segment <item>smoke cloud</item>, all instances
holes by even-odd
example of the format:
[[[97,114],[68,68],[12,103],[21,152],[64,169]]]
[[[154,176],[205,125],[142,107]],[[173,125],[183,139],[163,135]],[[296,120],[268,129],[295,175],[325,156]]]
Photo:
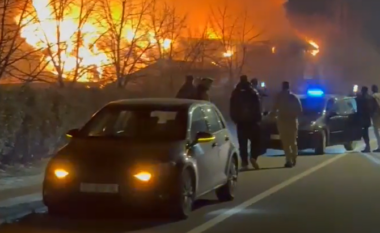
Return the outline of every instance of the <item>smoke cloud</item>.
[[[191,29],[198,29],[205,26],[210,16],[210,9],[216,9],[219,7],[223,8],[224,6],[228,6],[228,13],[233,17],[239,17],[245,12],[248,16],[247,23],[254,25],[258,31],[264,31],[263,37],[269,39],[293,36],[293,31],[286,17],[286,13],[284,9],[283,5],[286,0],[236,0],[232,1],[210,0],[195,0],[191,1],[183,0],[171,0],[173,4],[180,13],[188,15],[188,24]]]

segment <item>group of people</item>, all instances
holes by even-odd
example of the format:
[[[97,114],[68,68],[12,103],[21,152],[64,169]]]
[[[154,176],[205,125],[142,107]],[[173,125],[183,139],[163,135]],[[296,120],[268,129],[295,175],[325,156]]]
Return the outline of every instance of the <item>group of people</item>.
[[[230,100],[230,114],[232,121],[236,124],[239,147],[242,164],[242,168],[246,169],[250,162],[255,169],[260,169],[256,159],[266,150],[261,145],[261,134],[260,123],[262,119],[262,110],[261,97],[265,96],[258,88],[256,80],[249,82],[247,76],[243,75],[232,93]],[[285,166],[290,168],[296,165],[298,150],[297,142],[298,130],[298,118],[302,112],[302,106],[298,97],[290,91],[290,82],[282,82],[282,90],[275,98],[273,108],[271,113],[277,113],[277,126],[280,136],[286,157],[286,161]],[[248,161],[248,140],[250,143],[250,152],[251,156]]]
[[[361,93],[357,95],[357,106],[359,115],[363,130],[362,133],[363,140],[365,144],[365,148],[362,152],[366,153],[371,152],[370,140],[369,135],[369,129],[373,124],[374,132],[377,141],[378,147],[377,149],[373,150],[373,152],[380,152],[380,135],[379,131],[380,127],[380,96],[379,89],[377,85],[372,85],[371,90],[372,94],[369,93],[369,88],[364,85],[361,89]]]
[[[178,92],[176,96],[176,98],[189,99],[194,99],[199,100],[210,101],[209,92],[210,89],[212,85],[213,81],[211,78],[204,78],[200,79],[199,83],[196,85],[194,83],[195,80],[193,76],[189,75],[186,78],[185,82]]]
[[[230,99],[230,116],[232,120],[236,125],[239,150],[243,169],[247,169],[250,162],[255,169],[260,169],[257,160],[259,155],[263,154],[264,150],[261,145],[261,132],[260,123],[262,119],[262,97],[268,96],[259,87],[259,82],[256,77],[249,81],[247,75],[242,75],[239,82],[232,92]],[[298,118],[302,111],[301,105],[299,100],[295,95],[290,92],[290,83],[285,81],[282,85],[282,92],[276,97],[273,112],[278,112],[278,127],[280,136],[283,142],[284,149],[286,156],[286,162],[285,167],[293,167],[296,163],[298,152],[297,146]],[[205,78],[200,80],[199,84],[195,85],[193,76],[187,76],[185,83],[179,91],[176,97],[181,98],[210,101],[208,93],[211,87],[212,79]],[[250,142],[250,160],[248,147]]]

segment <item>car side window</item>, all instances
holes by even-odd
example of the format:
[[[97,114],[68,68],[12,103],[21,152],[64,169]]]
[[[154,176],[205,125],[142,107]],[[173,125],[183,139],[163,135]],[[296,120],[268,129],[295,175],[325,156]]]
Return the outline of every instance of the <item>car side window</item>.
[[[336,112],[340,115],[346,115],[348,110],[348,107],[345,101],[343,100],[338,100],[336,103],[337,108]]]
[[[337,106],[336,103],[334,99],[329,99],[326,106],[326,111],[329,112],[337,112],[338,108],[337,110]]]
[[[198,107],[199,108],[195,108],[192,113],[191,124],[191,129],[190,133],[191,135],[191,139],[194,140],[198,132],[208,132],[208,128],[207,123],[205,117],[206,117],[202,108]]]
[[[355,107],[356,103],[354,106],[354,100],[352,99],[345,99],[344,102],[346,110],[345,108],[345,114],[352,114],[356,113],[356,105]]]
[[[205,107],[205,109],[206,119],[209,127],[209,131],[210,133],[214,133],[224,128],[223,127],[223,126],[220,119],[215,110],[211,107]]]

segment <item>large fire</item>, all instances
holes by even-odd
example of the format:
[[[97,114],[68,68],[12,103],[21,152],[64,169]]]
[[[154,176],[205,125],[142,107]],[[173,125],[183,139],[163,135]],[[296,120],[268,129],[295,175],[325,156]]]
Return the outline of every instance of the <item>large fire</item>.
[[[105,70],[115,64],[114,56],[110,50],[115,48],[106,48],[103,46],[99,46],[99,39],[110,30],[110,25],[105,23],[99,23],[99,19],[89,16],[84,21],[83,16],[84,12],[80,5],[74,5],[61,16],[57,12],[57,3],[51,3],[55,0],[32,0],[33,12],[30,16],[23,18],[19,16],[14,20],[25,22],[25,26],[21,29],[20,35],[28,44],[37,49],[42,49],[45,55],[41,58],[47,65],[45,70],[49,71],[64,78],[75,79],[82,82],[93,81],[93,73],[95,69],[98,77],[102,77]],[[140,30],[140,33],[130,22],[125,22],[121,32],[123,43],[127,44],[133,44],[140,47],[140,50],[146,52],[142,47],[152,47],[152,45],[157,45],[157,41],[160,40],[160,49],[166,50],[170,48],[172,41],[169,39],[158,39],[151,30]],[[145,54],[141,54],[138,59],[149,59]],[[110,12],[120,12],[116,5],[114,9],[110,9]],[[145,34],[146,40],[136,39],[144,36],[140,34]],[[122,19],[116,19],[119,23]],[[126,54],[129,51],[122,51]],[[62,4],[67,1],[61,1]]]

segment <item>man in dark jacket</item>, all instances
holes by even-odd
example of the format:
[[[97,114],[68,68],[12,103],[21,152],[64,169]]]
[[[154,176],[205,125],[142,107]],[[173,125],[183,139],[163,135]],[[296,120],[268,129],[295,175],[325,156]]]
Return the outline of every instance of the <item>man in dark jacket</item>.
[[[194,81],[194,77],[191,75],[187,75],[186,78],[185,82],[178,92],[176,96],[176,98],[189,99],[195,99],[196,97],[196,89],[193,83]]]
[[[195,99],[199,100],[210,101],[209,92],[209,91],[211,88],[213,81],[213,79],[209,78],[202,78],[199,84],[197,85],[196,90],[196,95]]]
[[[261,110],[260,97],[258,92],[253,88],[251,84],[248,80],[247,76],[243,75],[240,79],[240,81],[232,92],[230,100],[230,114],[231,118],[236,125],[240,154],[242,161],[242,166],[245,170],[248,166],[248,141],[250,141],[251,148],[251,165],[256,169],[260,169],[257,163],[257,159],[260,154],[260,130],[259,123],[261,120]]]
[[[361,94],[357,97],[357,104],[359,119],[361,121],[362,131],[362,137],[364,141],[365,145],[365,150],[361,151],[366,153],[371,152],[369,134],[369,128],[371,125],[371,119],[373,115],[374,111],[373,106],[374,101],[372,96],[368,94],[368,87],[364,86],[363,86],[361,90]]]

